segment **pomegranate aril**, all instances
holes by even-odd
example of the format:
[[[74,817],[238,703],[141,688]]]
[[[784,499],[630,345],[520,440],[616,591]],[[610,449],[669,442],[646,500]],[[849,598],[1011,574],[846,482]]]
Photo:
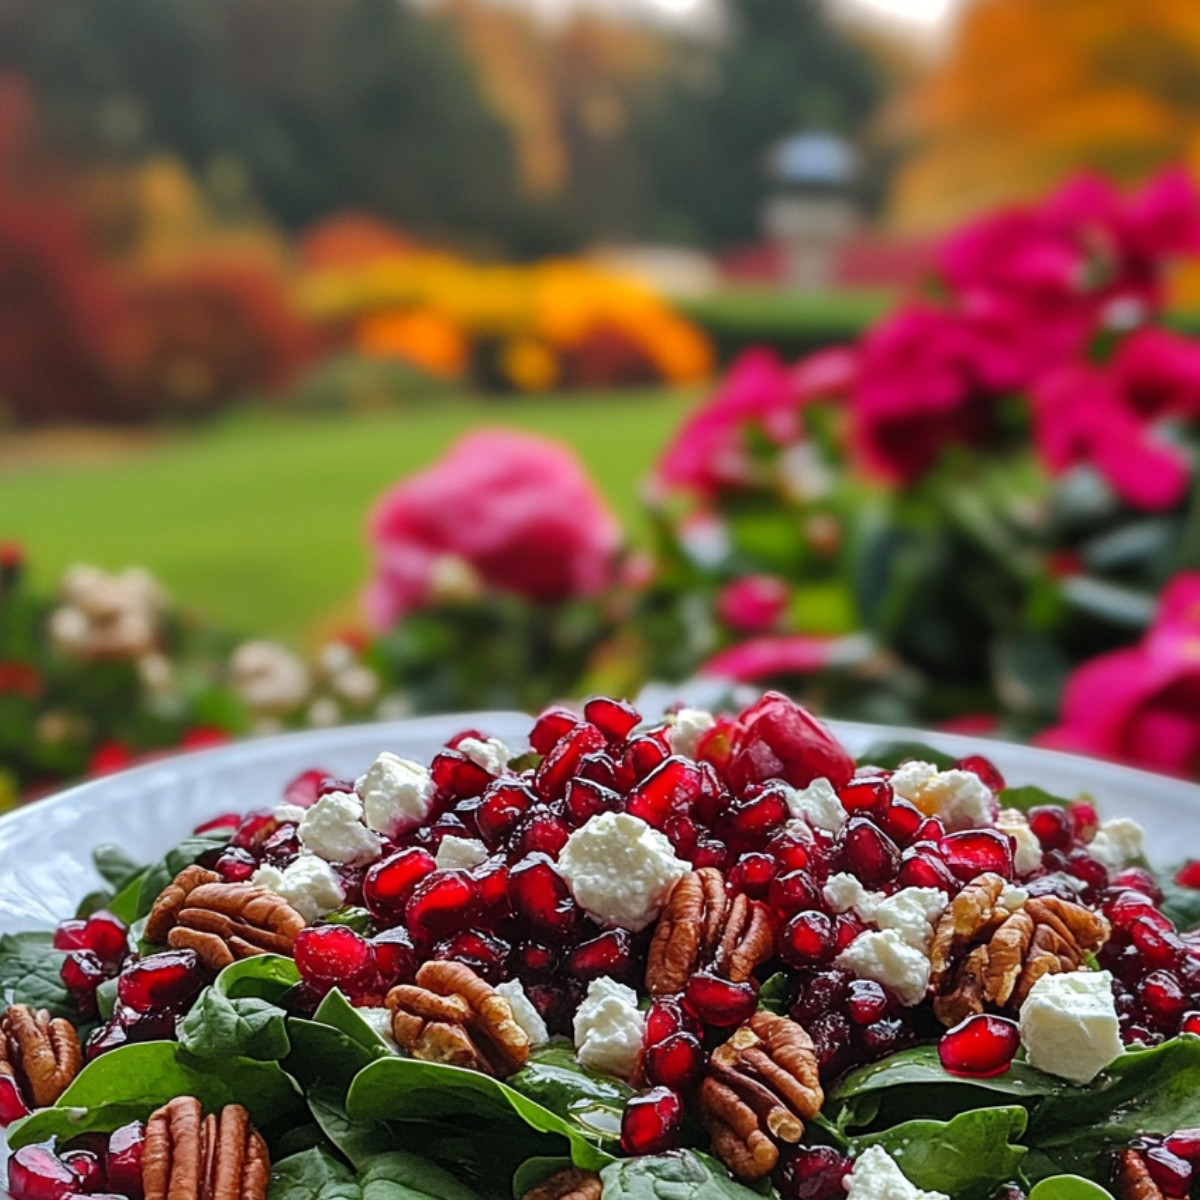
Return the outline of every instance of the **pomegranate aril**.
[[[733,894],[745,894],[754,899],[764,899],[777,870],[776,863],[770,855],[762,852],[744,854],[729,871],[726,882],[729,889]]]
[[[558,949],[536,942],[523,942],[516,946],[510,958],[510,971],[523,981],[550,979],[559,971],[560,953]]]
[[[878,815],[876,819],[883,830],[899,845],[906,846],[918,838],[926,819],[917,807],[905,799],[896,799]]]
[[[89,950],[78,950],[69,953],[63,961],[60,971],[60,976],[65,987],[76,995],[91,993],[106,977],[104,966],[98,956]]]
[[[535,853],[541,853],[555,858],[568,840],[571,830],[565,821],[545,806],[541,806],[525,815],[518,824],[510,839],[510,853],[517,859]]]
[[[374,917],[382,921],[395,920],[402,915],[417,886],[437,869],[435,857],[426,850],[414,847],[397,851],[369,867],[363,879],[362,888],[364,904]]]
[[[673,755],[665,760],[639,783],[629,794],[626,801],[626,811],[640,818],[656,828],[661,828],[671,816],[686,812],[699,796],[701,788],[701,774],[695,763]]]
[[[684,1113],[683,1101],[677,1093],[666,1087],[656,1087],[647,1092],[631,1098],[627,1103],[622,1117],[620,1142],[622,1150],[630,1156],[660,1154],[677,1146]]]
[[[527,786],[507,780],[497,780],[486,789],[474,814],[477,832],[489,847],[495,848],[505,841],[520,820],[537,801],[536,795]]]
[[[722,829],[726,841],[742,849],[760,845],[789,819],[790,811],[783,795],[776,789],[765,789],[758,796],[730,803],[723,814]]]
[[[311,769],[302,773],[293,779],[285,786],[283,798],[285,803],[304,808],[310,807],[317,801],[321,784],[329,773],[319,769]]]
[[[789,1014],[793,1019],[805,1025],[842,1004],[852,977],[846,972],[839,970],[830,970],[815,973],[800,981],[796,997]]]
[[[813,859],[814,842],[804,840],[798,835],[789,830],[777,834],[769,841],[765,849],[776,860],[779,874],[785,874],[810,867]]]
[[[279,826],[271,810],[258,810],[248,814],[244,817],[231,837],[230,845],[255,852],[261,845]]]
[[[882,777],[854,778],[837,791],[838,796],[846,812],[852,815],[869,815],[880,816],[892,802],[894,798],[894,792],[888,780]]]
[[[700,971],[690,976],[684,992],[684,1004],[703,1023],[719,1028],[726,1028],[740,1024],[750,1018],[757,1006],[757,987],[753,982],[733,983],[706,971]]]
[[[416,945],[428,944],[469,923],[476,915],[480,906],[479,888],[473,877],[466,870],[454,869],[436,871],[419,882],[413,891],[405,907],[405,923]]]
[[[876,888],[894,879],[899,868],[901,859],[900,853],[892,839],[867,818],[853,816],[843,828],[840,840],[842,860],[846,869],[857,876],[867,888]]]
[[[398,926],[381,932],[370,940],[370,947],[374,958],[375,968],[382,983],[386,986],[411,982],[415,975],[419,962],[408,931],[402,927]]]
[[[782,1159],[774,1175],[774,1181],[783,1200],[842,1200],[845,1194],[844,1181],[852,1169],[852,1161],[832,1148],[820,1146],[798,1148]]]
[[[1185,1013],[1181,1019],[1180,1029],[1180,1033],[1185,1033],[1200,1037],[1200,1011],[1192,1010]]]
[[[94,1153],[84,1150],[69,1150],[60,1155],[61,1161],[78,1177],[77,1191],[86,1194],[92,1194],[105,1185],[105,1179],[103,1166],[100,1160]]]
[[[125,1194],[135,1200],[142,1200],[142,1161],[145,1138],[145,1127],[139,1122],[133,1122],[117,1129],[110,1135],[106,1163],[107,1186]]]
[[[968,1018],[946,1032],[938,1043],[939,1060],[947,1073],[968,1078],[988,1078],[1002,1073],[1008,1069],[1020,1045],[1020,1032],[1016,1023],[1008,1019],[988,1014],[978,1014]]]
[[[431,777],[439,792],[456,800],[479,796],[495,778],[488,770],[473,759],[457,750],[445,750],[435,756],[430,765]]]
[[[15,1121],[28,1115],[31,1110],[19,1088],[16,1079],[10,1074],[0,1072],[0,1128],[4,1128]]]
[[[642,1044],[647,1047],[662,1042],[676,1033],[685,1032],[698,1036],[701,1031],[701,1027],[696,1017],[682,1006],[682,996],[667,996],[656,999],[647,1011]]]
[[[608,754],[602,753],[583,755],[580,760],[575,779],[587,780],[611,790],[617,789],[618,783],[616,766]]]
[[[850,1058],[852,1028],[846,1017],[837,1012],[826,1012],[815,1019],[806,1027],[813,1042],[820,1070],[826,1076],[836,1072]]]
[[[642,720],[641,715],[634,707],[625,701],[602,697],[596,697],[587,701],[584,706],[584,717],[603,732],[610,743],[622,743]]]
[[[699,829],[695,822],[688,816],[677,815],[669,818],[663,827],[663,831],[670,841],[677,856],[692,861],[700,843]]]
[[[985,872],[996,874],[1007,880],[1012,880],[1014,871],[1012,843],[1006,835],[991,829],[974,829],[945,835],[938,844],[939,852],[950,870],[959,880],[966,882]]]
[[[1078,849],[1067,855],[1067,871],[1081,880],[1085,885],[1085,894],[1100,895],[1108,885],[1108,872],[1106,868],[1083,849]]]
[[[606,931],[574,948],[568,955],[566,965],[569,972],[579,979],[586,980],[607,976],[620,980],[628,976],[632,963],[632,934],[623,928]]]
[[[1081,801],[1068,804],[1067,811],[1072,824],[1075,838],[1085,843],[1090,842],[1099,828],[1099,819],[1093,804]]]
[[[1156,905],[1161,904],[1164,898],[1162,891],[1153,875],[1143,867],[1131,867],[1124,869],[1115,875],[1111,882],[1112,888],[1137,891],[1143,893]]]
[[[1060,806],[1035,806],[1028,811],[1028,824],[1044,850],[1066,850],[1070,845],[1074,837],[1074,827],[1068,812]]]
[[[581,723],[581,719],[576,713],[561,707],[553,707],[547,709],[537,718],[529,735],[530,745],[535,752],[543,756],[548,755],[557,743],[574,728]]]
[[[478,886],[480,903],[485,915],[485,923],[492,924],[509,915],[511,911],[508,893],[510,873],[506,858],[501,855],[496,855],[472,869],[471,873]]]
[[[463,742],[470,740],[486,743],[489,736],[481,730],[470,728],[458,732],[445,743],[447,749],[459,750]]]
[[[294,955],[297,969],[304,980],[317,987],[340,986],[343,990],[354,992],[370,985],[377,979],[376,961],[372,946],[353,929],[340,924],[305,928],[295,938]]]
[[[1004,777],[996,766],[988,759],[981,755],[969,755],[958,760],[954,765],[956,769],[973,773],[994,793],[1002,792],[1006,787],[1006,782]]]
[[[821,911],[806,911],[798,914],[789,921],[782,931],[779,941],[779,952],[784,961],[795,968],[806,969],[820,966],[832,959],[836,952],[834,924],[830,917]]]
[[[1167,970],[1155,970],[1145,977],[1137,988],[1144,1014],[1153,1026],[1160,1030],[1174,1032],[1186,1008],[1187,999],[1176,976]]]
[[[840,953],[847,948],[866,929],[866,925],[854,914],[848,912],[837,916],[834,923],[834,931],[835,953]]]
[[[1200,1128],[1179,1129],[1167,1136],[1163,1145],[1174,1154],[1187,1161],[1193,1163],[1200,1159]]]
[[[588,721],[576,725],[553,746],[537,769],[534,778],[534,790],[545,800],[550,801],[562,799],[569,781],[576,773],[581,759],[586,755],[601,752],[607,747],[607,741],[602,732]]]
[[[896,879],[897,888],[924,887],[940,889],[949,896],[955,895],[959,887],[958,881],[938,853],[929,849],[909,849],[903,857]]]
[[[510,944],[497,936],[478,930],[471,929],[460,931],[444,939],[435,946],[432,952],[432,958],[461,963],[469,967],[488,982],[493,984],[502,982],[505,977],[505,964],[511,949]]]
[[[706,867],[713,867],[724,870],[731,853],[728,848],[723,842],[716,839],[702,837],[698,840],[691,857],[692,866],[697,870]]]
[[[671,754],[666,745],[656,737],[649,735],[643,735],[633,738],[628,742],[622,761],[622,769],[634,784],[643,780],[661,765]]]
[[[60,951],[71,951],[92,948],[87,945],[85,938],[86,921],[81,919],[71,919],[59,923],[55,930],[52,940],[53,948]]]
[[[772,880],[768,889],[768,904],[781,917],[787,918],[802,910],[818,908],[822,902],[820,891],[805,870],[794,870],[785,875],[778,875]]]
[[[915,845],[921,842],[928,842],[935,845],[946,833],[944,825],[939,818],[929,817],[924,820],[914,836],[911,844]]]
[[[699,1082],[705,1068],[707,1059],[700,1041],[695,1035],[682,1031],[669,1035],[660,1042],[647,1046],[643,1058],[643,1069],[648,1081],[653,1084],[665,1086],[683,1093]]]
[[[208,833],[237,829],[243,819],[243,814],[230,812],[222,814],[201,823],[193,828],[193,835],[198,836]]]
[[[140,1014],[174,1007],[186,1003],[198,993],[204,983],[196,953],[191,949],[166,950],[149,956],[126,968],[118,978],[117,995],[122,1004]]]
[[[1189,860],[1176,872],[1175,881],[1179,886],[1195,889],[1200,889],[1200,860]]]
[[[1139,916],[1130,923],[1128,932],[1135,946],[1150,970],[1168,969],[1180,966],[1186,953],[1186,946],[1173,931],[1162,929],[1158,924],[1143,916]]]
[[[1173,926],[1167,917],[1159,911],[1150,897],[1139,891],[1125,890],[1110,896],[1103,904],[1103,911],[1117,930],[1129,933],[1135,921],[1142,919],[1152,926],[1166,932],[1174,932]]]
[[[848,990],[847,1011],[850,1018],[856,1025],[868,1025],[887,1016],[890,1006],[890,1001],[882,986],[872,980],[855,980],[851,982]]]
[[[1192,1164],[1174,1153],[1164,1145],[1150,1148],[1142,1152],[1142,1157],[1151,1176],[1165,1197],[1175,1200],[1180,1200],[1188,1195],[1192,1184],[1194,1172]]]
[[[230,846],[221,853],[214,864],[214,869],[225,882],[233,883],[248,882],[259,867],[259,862],[251,852],[240,847]]]
[[[66,1200],[70,1195],[77,1193],[81,1181],[74,1171],[43,1146],[34,1145],[24,1147],[16,1151],[8,1163],[8,1184],[11,1200]]]
[[[533,854],[517,863],[512,869],[510,876],[510,896],[515,913],[534,930],[554,940],[565,941],[575,929],[580,914],[566,882],[556,869],[550,858],[543,854]]]
[[[286,823],[264,840],[261,847],[261,856],[265,862],[278,867],[283,867],[295,860],[301,850],[297,826]]]
[[[916,1039],[915,1031],[901,1019],[896,1017],[886,1017],[862,1028],[860,1032],[862,1048],[869,1060],[874,1060],[894,1053],[914,1043]]]

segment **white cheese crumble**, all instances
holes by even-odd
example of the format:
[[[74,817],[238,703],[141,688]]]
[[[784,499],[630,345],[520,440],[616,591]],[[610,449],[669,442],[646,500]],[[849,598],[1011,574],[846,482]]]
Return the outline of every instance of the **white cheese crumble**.
[[[916,1005],[924,999],[929,987],[931,968],[929,959],[921,950],[909,945],[902,934],[894,928],[861,933],[836,959],[836,965],[860,978],[872,980],[891,990],[905,1007]]]
[[[495,991],[508,1002],[514,1021],[526,1034],[534,1046],[549,1041],[549,1032],[540,1014],[528,997],[519,978],[497,984]]]
[[[672,753],[694,759],[697,753],[699,742],[703,734],[715,726],[715,718],[710,712],[698,709],[684,708],[668,717],[667,739]]]
[[[1019,1016],[1020,1035],[1031,1065],[1077,1084],[1087,1084],[1123,1051],[1119,1023],[1111,987],[1112,977],[1107,971],[1076,971],[1068,973],[1044,975],[1035,982],[1021,1008]]]
[[[950,1200],[944,1193],[933,1191],[923,1191],[910,1182],[896,1163],[882,1147],[877,1145],[868,1147],[855,1160],[851,1172],[843,1182],[849,1200]]]
[[[1043,854],[1040,842],[1029,826],[1027,819],[1021,811],[1009,808],[1001,810],[997,817],[996,826],[1001,832],[1011,835],[1015,843],[1014,866],[1017,876],[1026,876],[1034,872],[1041,865]]]
[[[839,914],[852,911],[863,920],[869,922],[873,920],[881,895],[865,888],[857,876],[849,873],[835,873],[829,877],[823,889],[823,896],[826,902],[834,912]]]
[[[420,825],[429,814],[434,787],[429,771],[421,765],[384,751],[356,782],[355,789],[363,804],[366,823],[370,828],[390,837]]]
[[[363,805],[355,794],[344,792],[333,792],[321,797],[311,808],[307,809],[298,827],[299,840],[305,849],[332,863],[360,864],[378,856],[382,845],[378,835],[363,824]]]
[[[251,883],[274,892],[285,900],[309,923],[342,906],[345,899],[344,889],[332,868],[322,859],[312,854],[301,854],[282,871],[271,865],[261,865],[252,877]]]
[[[907,887],[878,902],[872,920],[880,930],[892,930],[899,934],[907,945],[927,956],[932,943],[935,925],[948,903],[946,895],[940,889],[923,887]]]
[[[785,794],[786,801],[793,817],[807,821],[811,827],[836,834],[846,822],[847,816],[835,789],[828,779],[820,777],[815,779],[804,789],[788,788]]]
[[[638,932],[658,917],[675,883],[691,869],[688,863],[676,857],[668,839],[641,819],[630,814],[610,811],[592,817],[570,836],[560,852],[557,866],[578,904],[597,921]]]
[[[307,811],[304,807],[287,803],[276,806],[273,815],[276,821],[282,824],[299,824],[303,819]]]
[[[498,739],[489,736],[486,741],[468,737],[458,743],[457,749],[493,775],[498,776],[503,774],[512,755],[508,747]]]
[[[1143,829],[1138,823],[1127,818],[1115,818],[1102,824],[1087,847],[1088,853],[1110,871],[1117,871],[1133,862],[1144,858]]]
[[[490,855],[484,843],[476,839],[464,838],[453,835],[448,835],[440,841],[435,859],[438,869],[460,869],[469,870],[485,862]]]
[[[578,1061],[584,1066],[624,1078],[630,1078],[637,1068],[644,1029],[644,1014],[639,1010],[637,996],[632,989],[605,975],[590,982],[585,998],[574,1016],[573,1029]]]
[[[890,781],[896,794],[911,802],[925,815],[939,817],[949,832],[989,826],[996,816],[996,803],[993,793],[974,773],[955,769],[940,772],[932,763],[912,761],[901,765],[892,775]]]
[[[1011,914],[1023,909],[1029,898],[1029,893],[1027,889],[1013,884],[1006,884],[998,899],[999,906]]]

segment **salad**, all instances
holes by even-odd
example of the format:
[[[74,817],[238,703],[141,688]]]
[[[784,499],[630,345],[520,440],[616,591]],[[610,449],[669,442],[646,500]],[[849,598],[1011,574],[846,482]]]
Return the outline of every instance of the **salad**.
[[[539,715],[524,748],[509,748],[480,730],[464,730],[425,766],[384,752],[354,780],[305,771],[268,808],[214,817],[149,867],[101,844],[95,862],[108,884],[54,931],[0,937],[0,1117],[10,1149],[6,1184],[13,1200],[319,1200],[1178,1200],[1191,1194],[1200,1152],[1200,932],[1200,863],[1161,878],[1144,862],[1139,826],[1119,816],[1101,822],[1087,798],[1057,798],[1034,786],[1011,787],[982,755],[953,761],[924,745],[876,745],[858,763],[809,712],[771,692],[735,717],[682,708],[651,724],[626,702],[602,697]]]

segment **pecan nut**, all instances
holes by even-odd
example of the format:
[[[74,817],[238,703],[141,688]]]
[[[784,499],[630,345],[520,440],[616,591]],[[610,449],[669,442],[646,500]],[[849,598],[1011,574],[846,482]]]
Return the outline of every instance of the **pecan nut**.
[[[154,1113],[147,1124],[143,1154],[142,1173],[145,1200],[266,1200],[271,1165],[266,1143],[250,1124],[247,1111],[235,1103],[205,1117],[199,1099],[186,1096],[174,1099]]]
[[[1153,1178],[1142,1156],[1134,1149],[1128,1148],[1118,1152],[1114,1171],[1115,1193],[1119,1200],[1164,1200],[1164,1194]]]
[[[146,925],[146,939],[178,949],[192,948],[204,964],[216,972],[238,959],[268,953],[291,955],[296,936],[307,925],[303,917],[275,892],[249,883],[225,883],[199,867],[189,867],[159,896]]]
[[[676,883],[657,922],[647,958],[646,987],[653,997],[682,992],[689,978],[699,969],[708,969],[736,984],[747,981],[758,966],[772,958],[775,946],[775,927],[768,906],[740,894],[730,899],[722,872],[709,866],[689,873]]]
[[[594,1172],[571,1166],[557,1171],[537,1186],[525,1194],[522,1200],[601,1200],[603,1186],[600,1176]]]
[[[797,1143],[804,1134],[804,1122],[819,1113],[824,1097],[814,1045],[803,1027],[787,1018],[761,1010],[712,1053],[708,1071],[697,1092],[701,1118],[712,1139],[713,1151],[737,1178],[752,1180],[767,1176],[779,1162],[779,1142]]]
[[[386,1005],[392,1015],[392,1030],[396,1041],[416,1058],[470,1068],[503,1079],[519,1070],[527,1061],[532,1042],[515,1020],[507,1000],[465,964],[431,959],[421,966],[412,985],[398,985],[387,994]]]
[[[13,1076],[22,1094],[33,1107],[45,1107],[55,1104],[82,1068],[83,1055],[76,1031],[67,1020],[51,1017],[47,1010],[35,1010],[24,1004],[16,1004],[9,1007],[0,1021],[0,1073]]]
[[[999,876],[986,873],[965,887],[942,915],[935,930],[931,958],[935,1013],[944,1024],[952,1025],[991,1006],[996,1009],[1019,1008],[1035,982],[1043,975],[1074,971],[1082,967],[1086,953],[1098,951],[1110,935],[1110,925],[1103,916],[1078,903],[1050,895],[1030,897],[1021,909],[1010,911],[999,903],[1005,884]]]

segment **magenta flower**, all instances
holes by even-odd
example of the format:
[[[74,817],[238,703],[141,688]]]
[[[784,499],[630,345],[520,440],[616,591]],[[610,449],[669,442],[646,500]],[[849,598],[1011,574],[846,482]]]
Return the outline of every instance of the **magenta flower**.
[[[1117,650],[1085,662],[1071,676],[1064,692],[1059,725],[1038,736],[1038,745],[1092,755],[1176,775],[1200,775],[1200,572],[1179,573],[1163,592],[1153,626],[1138,645]]]
[[[613,581],[621,535],[616,520],[570,451],[554,442],[510,431],[488,430],[463,436],[439,462],[395,486],[381,498],[369,519],[368,534],[375,555],[375,572],[364,597],[367,616],[375,627],[386,631],[407,613],[446,596],[487,589],[518,594],[537,601],[554,601],[597,593]]]
[[[734,629],[746,633],[760,633],[771,629],[783,614],[788,600],[788,586],[784,580],[769,575],[747,575],[728,583],[720,592],[717,599],[717,613],[722,622]]]
[[[841,637],[811,635],[757,636],[720,652],[700,667],[699,675],[725,679],[741,683],[752,683],[778,676],[812,674],[828,668],[841,660],[839,653],[847,640]]]
[[[1147,326],[1133,332],[1122,340],[1115,354],[1112,368],[1116,383],[1129,407],[1145,419],[1168,417],[1194,419],[1200,416],[1200,342],[1158,326]]]

